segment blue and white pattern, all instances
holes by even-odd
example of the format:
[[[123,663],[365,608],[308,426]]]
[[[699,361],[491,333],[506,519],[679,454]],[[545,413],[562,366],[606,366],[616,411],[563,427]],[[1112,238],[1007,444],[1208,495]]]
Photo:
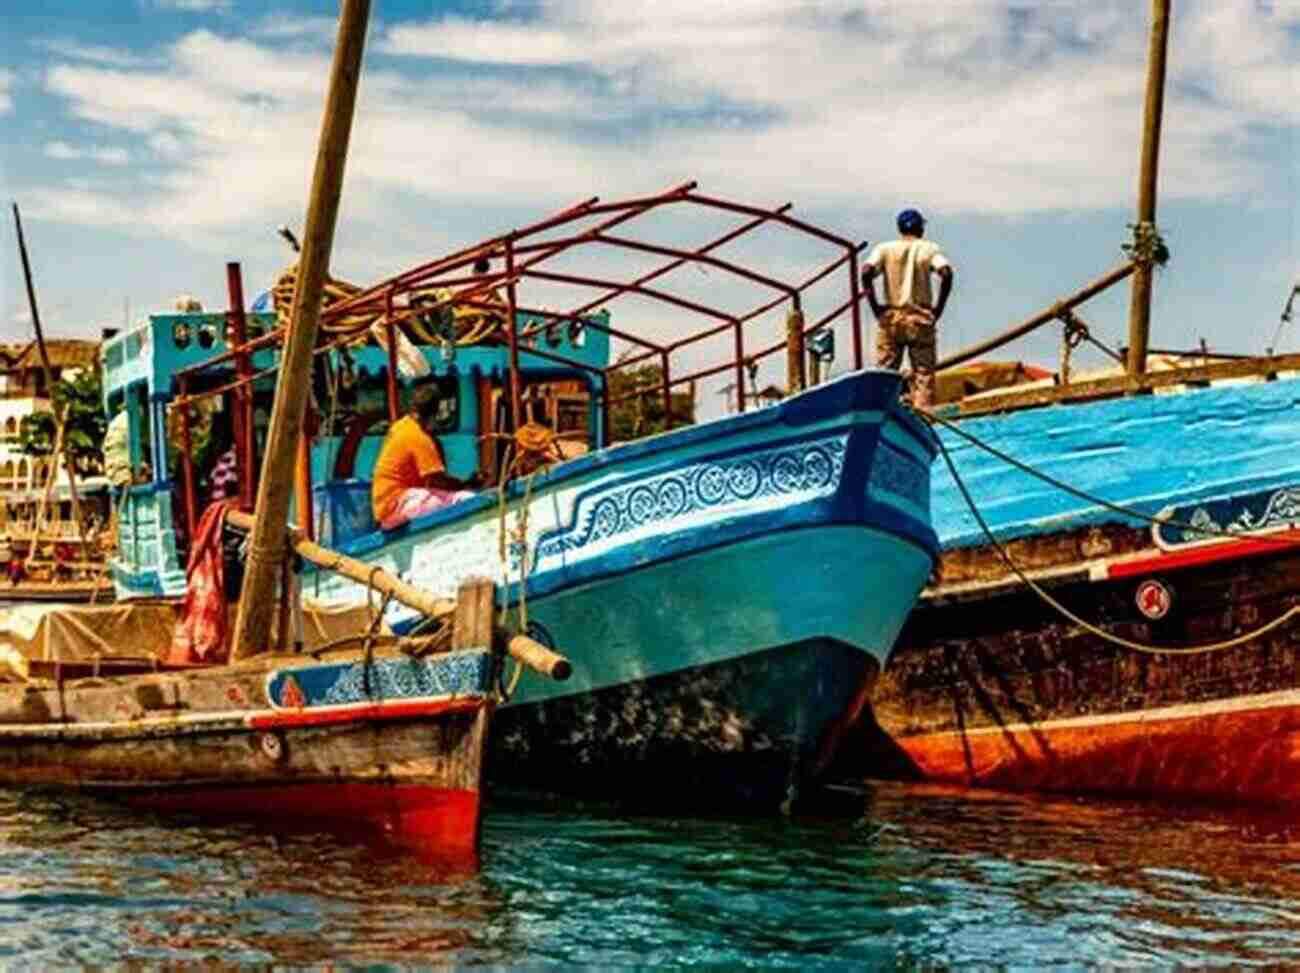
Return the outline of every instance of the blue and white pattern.
[[[1152,528],[1157,544],[1167,550],[1223,541],[1222,534],[1249,534],[1293,527],[1300,523],[1300,487],[1293,486],[1257,494],[1216,499],[1196,505],[1189,513],[1186,508],[1169,507],[1157,515],[1178,522],[1159,524]]]
[[[278,670],[267,679],[267,697],[275,708],[296,708],[464,696],[483,695],[491,689],[492,661],[489,651],[467,650],[440,654],[421,659],[405,658],[374,659],[368,667],[362,661],[326,664]],[[302,698],[301,705],[291,705],[284,697],[291,678]]]
[[[544,534],[537,543],[536,558],[538,564],[547,558],[633,539],[640,534],[660,530],[667,521],[681,522],[681,526],[696,526],[702,515],[709,517],[744,508],[746,512],[771,505],[763,501],[777,500],[782,505],[832,495],[841,479],[848,434],[841,434],[717,460],[710,460],[625,485],[581,495],[576,499],[574,525]]]

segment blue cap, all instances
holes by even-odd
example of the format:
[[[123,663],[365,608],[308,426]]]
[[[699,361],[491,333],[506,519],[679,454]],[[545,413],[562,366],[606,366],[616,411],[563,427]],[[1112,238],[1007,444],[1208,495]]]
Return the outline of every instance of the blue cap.
[[[917,231],[923,229],[925,222],[923,215],[916,209],[909,208],[904,210],[897,215],[897,226],[900,232],[906,233]]]

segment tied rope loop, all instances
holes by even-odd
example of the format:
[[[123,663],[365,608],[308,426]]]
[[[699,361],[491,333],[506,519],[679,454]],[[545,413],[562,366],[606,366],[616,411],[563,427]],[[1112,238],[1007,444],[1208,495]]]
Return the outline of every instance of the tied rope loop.
[[[498,549],[504,589],[508,593],[510,582],[510,552],[517,547],[519,554],[519,610],[515,626],[515,634],[527,634],[529,624],[526,587],[530,554],[528,540],[529,511],[535,479],[550,463],[562,458],[558,446],[559,437],[550,429],[537,423],[527,422],[512,435],[497,433],[488,433],[488,437],[508,440],[503,473],[498,484]],[[522,504],[516,509],[516,524],[512,531],[508,525],[508,487],[512,478],[525,469]],[[508,685],[498,686],[502,701],[508,701],[517,689],[523,672],[524,665],[516,660]],[[500,609],[500,626],[507,629],[509,617],[509,601],[507,594]]]
[[[991,530],[958,472],[947,447],[932,429],[931,433],[949,471],[963,498],[986,538],[1012,573],[1044,602],[1065,618],[1106,642],[1140,653],[1159,656],[1187,656],[1207,654],[1240,646],[1275,630],[1300,613],[1300,605],[1293,605],[1277,618],[1249,632],[1228,640],[1179,648],[1156,646],[1126,639],[1107,631],[1077,615],[1039,585],[1020,568]],[[921,415],[928,420],[937,418],[932,413],[921,411]]]

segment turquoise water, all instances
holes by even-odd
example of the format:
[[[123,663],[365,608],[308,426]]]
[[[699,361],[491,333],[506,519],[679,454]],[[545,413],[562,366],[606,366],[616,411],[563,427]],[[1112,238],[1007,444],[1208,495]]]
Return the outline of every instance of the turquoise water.
[[[1094,965],[1300,963],[1300,823],[1293,817],[1142,804],[1006,796],[887,784],[844,795],[847,814],[828,820],[643,819],[582,807],[495,802],[488,811],[481,870],[449,875],[386,850],[330,834],[271,835],[246,826],[185,825],[81,798],[0,791],[0,963],[12,969],[82,964],[207,962],[317,965],[330,961],[375,969],[437,965],[705,966],[807,969],[990,964],[1018,967]]]

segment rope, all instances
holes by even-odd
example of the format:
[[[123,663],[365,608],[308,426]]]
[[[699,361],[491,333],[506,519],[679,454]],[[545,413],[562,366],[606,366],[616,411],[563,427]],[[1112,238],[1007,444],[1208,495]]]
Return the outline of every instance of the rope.
[[[528,515],[535,478],[558,454],[558,437],[549,428],[528,421],[513,436],[493,432],[487,438],[507,438],[510,443],[505,456],[504,471],[498,483],[498,551],[502,569],[503,587],[507,592],[510,584],[508,537],[513,537],[521,546],[519,573],[519,610],[514,631],[519,634],[527,634],[529,624],[526,587],[529,568]],[[524,465],[532,466],[524,477],[524,492],[521,504],[517,509],[515,530],[510,531],[507,526],[508,501],[507,492],[510,481]],[[524,669],[523,664],[516,661],[509,685],[501,687],[502,701],[508,701],[517,689]],[[504,598],[500,614],[500,626],[506,629],[509,616],[508,598]]]
[[[943,426],[969,442],[1015,468],[1076,497],[1119,514],[1157,526],[1170,525],[1188,532],[1229,539],[1245,539],[1284,547],[1300,547],[1300,538],[1288,537],[1273,537],[1232,530],[1211,525],[1200,525],[1170,517],[1159,517],[1091,494],[1014,457],[962,429],[954,422],[929,411],[915,410],[925,421]]]
[[[407,326],[416,337],[428,344],[438,344],[445,338],[454,338],[455,345],[470,345],[482,342],[500,330],[505,318],[490,311],[456,305],[451,291],[444,288],[425,288],[412,291],[407,299],[412,314],[394,315],[394,328]],[[364,344],[373,325],[385,323],[387,316],[383,311],[360,310],[338,315],[321,314],[320,331],[330,339],[350,339],[352,344]],[[277,327],[288,330],[299,265],[295,263],[284,270],[272,289],[273,302],[277,316]],[[364,288],[342,279],[327,278],[324,287],[323,310],[361,294]]]
[[[1156,646],[1137,642],[1115,635],[1080,617],[1051,595],[1022,571],[990,529],[959,474],[946,446],[936,434],[935,440],[947,466],[965,501],[986,537],[1012,573],[1044,602],[1063,616],[1086,631],[1107,642],[1140,653],[1159,656],[1182,656],[1206,654],[1237,647],[1275,630],[1300,613],[1300,605],[1294,605],[1274,620],[1252,631],[1228,640],[1195,646],[1176,648]]]

